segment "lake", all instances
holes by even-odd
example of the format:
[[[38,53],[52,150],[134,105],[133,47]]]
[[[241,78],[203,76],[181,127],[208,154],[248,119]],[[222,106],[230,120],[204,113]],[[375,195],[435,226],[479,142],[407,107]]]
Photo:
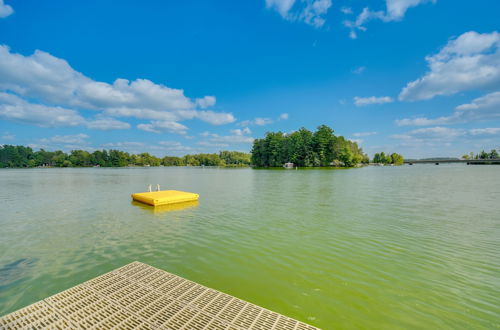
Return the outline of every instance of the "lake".
[[[0,169],[0,316],[135,260],[141,261],[294,318],[325,329],[340,328],[500,328],[500,166],[434,165],[397,166],[336,170],[268,170],[171,167],[147,168]],[[180,208],[154,210],[131,201],[130,194],[146,190],[147,184],[158,184],[164,189],[184,190],[201,194],[199,203]]]

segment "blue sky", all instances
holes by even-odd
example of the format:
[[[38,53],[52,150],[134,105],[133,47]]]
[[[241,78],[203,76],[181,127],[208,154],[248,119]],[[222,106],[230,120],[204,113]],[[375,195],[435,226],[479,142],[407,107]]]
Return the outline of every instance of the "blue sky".
[[[319,124],[328,124],[339,134],[358,141],[369,155],[379,151],[403,153],[408,159],[435,156],[460,156],[466,152],[500,147],[500,2],[495,0],[371,0],[366,0],[142,1],[96,1],[0,0],[0,144],[18,144],[51,150],[114,148],[131,152],[149,152],[159,156],[226,150],[250,151],[252,139],[263,137],[266,131],[292,132],[302,126],[314,130]]]

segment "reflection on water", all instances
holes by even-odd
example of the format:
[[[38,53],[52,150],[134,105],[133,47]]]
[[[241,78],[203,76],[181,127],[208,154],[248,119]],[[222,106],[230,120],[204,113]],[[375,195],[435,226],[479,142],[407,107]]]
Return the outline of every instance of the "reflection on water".
[[[10,263],[2,265],[0,265],[0,290],[6,290],[9,286],[12,287],[16,282],[20,280],[28,274],[33,266],[36,260],[32,258],[21,258]]]
[[[193,208],[199,206],[199,200],[179,203],[175,203],[171,204],[154,206],[149,205],[132,200],[131,204],[142,209],[147,212],[155,214],[160,214],[173,211],[181,211],[186,209]]]
[[[15,310],[130,262],[138,260],[322,328],[382,328],[475,329],[499,327],[500,307],[500,166],[433,165],[395,167],[369,167],[361,169],[289,171],[205,168],[132,168],[40,169],[0,170],[0,315]],[[166,189],[197,192],[200,196],[200,204],[155,208],[131,202],[130,194],[144,189],[144,182],[156,182]]]

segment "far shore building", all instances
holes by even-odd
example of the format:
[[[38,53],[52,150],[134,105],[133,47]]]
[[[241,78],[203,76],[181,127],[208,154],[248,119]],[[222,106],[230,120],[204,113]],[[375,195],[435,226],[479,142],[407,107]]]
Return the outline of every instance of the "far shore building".
[[[286,168],[294,168],[294,163],[288,162],[284,164],[283,167]]]

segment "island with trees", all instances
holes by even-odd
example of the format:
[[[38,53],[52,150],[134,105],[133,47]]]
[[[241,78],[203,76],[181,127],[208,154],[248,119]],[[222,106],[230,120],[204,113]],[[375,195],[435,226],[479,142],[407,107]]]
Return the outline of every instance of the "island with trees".
[[[379,153],[375,153],[372,162],[376,164],[390,165],[394,165],[398,166],[404,164],[404,157],[400,154],[396,153],[388,154],[387,155],[383,152]]]
[[[326,125],[320,125],[314,133],[306,128],[302,128],[294,132],[287,134],[280,132],[268,132],[264,138],[254,140],[253,147],[251,152],[252,158],[252,164],[258,167],[281,167],[285,164],[291,164],[298,167],[327,167],[331,166],[352,167],[363,163],[368,164],[370,160],[356,142],[348,140],[342,136],[336,136],[333,129]]]

